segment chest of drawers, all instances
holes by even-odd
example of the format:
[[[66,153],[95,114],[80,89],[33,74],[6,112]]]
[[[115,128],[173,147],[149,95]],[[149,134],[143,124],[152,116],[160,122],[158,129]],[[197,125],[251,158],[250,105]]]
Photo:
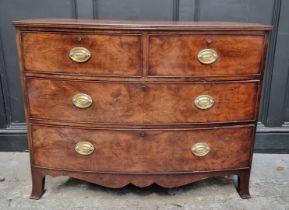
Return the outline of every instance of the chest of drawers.
[[[271,26],[254,24],[206,22],[167,22],[79,20],[26,20],[14,22],[17,30],[17,40],[29,139],[33,190],[30,198],[39,199],[43,193],[45,176],[70,176],[108,187],[119,188],[131,183],[141,188],[155,183],[164,187],[176,187],[213,176],[224,176],[237,175],[239,179],[237,189],[242,198],[249,198],[249,181],[254,140],[268,36]]]

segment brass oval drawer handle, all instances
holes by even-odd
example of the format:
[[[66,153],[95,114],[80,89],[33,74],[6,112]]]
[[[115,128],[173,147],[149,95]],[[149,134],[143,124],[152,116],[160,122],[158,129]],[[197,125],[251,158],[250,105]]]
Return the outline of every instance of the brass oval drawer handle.
[[[94,148],[93,144],[89,143],[91,142],[85,141],[80,141],[82,142],[78,142],[75,146],[75,150],[78,154],[83,155],[89,155],[93,153],[94,152]]]
[[[91,56],[91,54],[89,50],[83,47],[75,47],[71,49],[69,53],[69,57],[74,61],[78,63],[83,63],[89,60]]]
[[[201,62],[203,64],[211,64],[215,62],[218,58],[218,55],[216,51],[212,49],[203,49],[205,50],[201,50],[198,54],[198,58],[199,62]]]
[[[87,108],[91,106],[93,102],[91,96],[88,95],[83,93],[79,93],[75,95],[74,95],[72,99],[72,102],[75,107],[83,109],[83,108]]]
[[[191,150],[194,155],[200,157],[207,155],[210,151],[210,146],[206,143],[195,143],[197,144],[193,144]]]
[[[212,97],[208,95],[201,95],[197,97],[196,97],[194,101],[195,106],[200,109],[207,109],[211,108],[214,104],[214,100],[213,97]]]

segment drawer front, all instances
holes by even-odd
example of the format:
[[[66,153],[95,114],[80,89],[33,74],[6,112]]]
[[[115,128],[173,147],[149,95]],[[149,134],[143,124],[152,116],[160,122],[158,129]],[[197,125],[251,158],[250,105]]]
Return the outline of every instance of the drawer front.
[[[237,82],[215,83],[148,83],[144,84],[138,83],[106,82],[90,82],[57,80],[35,79],[31,78],[26,80],[27,84],[30,117],[37,118],[75,122],[108,123],[159,124],[225,122],[255,120],[256,116],[256,104],[258,96],[258,92],[259,82]],[[79,94],[83,95],[78,98]]]
[[[23,33],[22,35],[24,62],[24,68],[28,70],[44,72],[57,72],[83,74],[104,75],[141,75],[141,36],[136,34],[132,35],[128,34],[111,35],[101,34],[96,35],[78,34],[42,33]]]
[[[228,35],[151,35],[149,39],[149,75],[170,76],[201,76],[224,75],[235,75],[256,74],[260,74],[260,67],[264,51],[264,36]]]
[[[34,125],[32,128],[33,150],[33,165],[52,168],[87,170],[92,170],[104,172],[129,172],[133,173],[152,172],[168,172],[214,170],[236,168],[249,166],[251,152],[253,133],[253,127],[231,127],[212,129],[188,130],[123,130],[89,130],[82,129],[38,126]],[[200,145],[198,151],[195,150],[196,145]]]

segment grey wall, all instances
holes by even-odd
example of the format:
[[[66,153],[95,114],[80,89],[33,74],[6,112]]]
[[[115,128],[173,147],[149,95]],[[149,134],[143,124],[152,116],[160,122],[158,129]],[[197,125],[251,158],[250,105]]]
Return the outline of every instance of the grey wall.
[[[265,24],[272,24],[274,28],[271,36],[265,77],[264,82],[264,88],[258,128],[256,147],[257,152],[289,152],[289,96],[286,90],[289,88],[288,76],[289,62],[289,25],[287,20],[289,20],[289,0],[175,0],[73,0],[0,0],[0,73],[1,77],[0,84],[0,150],[23,150],[27,149],[26,140],[26,131],[23,107],[23,102],[20,85],[18,62],[15,39],[15,31],[10,22],[17,19],[38,18],[72,18],[103,19],[144,19],[167,20],[188,20],[203,21],[216,20],[220,21],[253,22]]]

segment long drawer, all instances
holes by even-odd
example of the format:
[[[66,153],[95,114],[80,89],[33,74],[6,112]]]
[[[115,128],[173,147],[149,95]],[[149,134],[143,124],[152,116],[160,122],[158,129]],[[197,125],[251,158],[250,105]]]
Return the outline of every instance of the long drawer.
[[[66,169],[108,172],[151,173],[174,172],[183,171],[188,172],[192,171],[215,170],[236,168],[249,166],[254,129],[253,125],[243,126],[227,127],[210,129],[182,130],[100,130],[42,126],[40,125],[33,125],[31,130],[32,132],[33,165],[42,167]]]
[[[137,83],[111,82],[54,80],[44,79],[27,78],[26,82],[28,98],[28,109],[31,117],[35,118],[73,122],[106,123],[141,124],[207,123],[220,122],[250,121],[256,119],[256,103],[258,96],[259,81],[233,82],[226,82],[222,83],[214,82],[205,83],[179,82],[163,83],[159,82],[155,83]]]

